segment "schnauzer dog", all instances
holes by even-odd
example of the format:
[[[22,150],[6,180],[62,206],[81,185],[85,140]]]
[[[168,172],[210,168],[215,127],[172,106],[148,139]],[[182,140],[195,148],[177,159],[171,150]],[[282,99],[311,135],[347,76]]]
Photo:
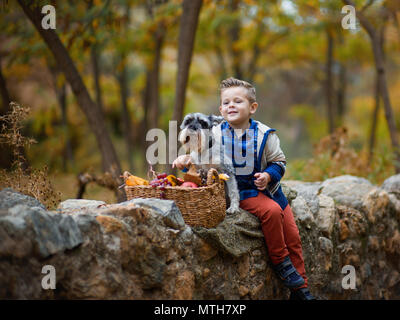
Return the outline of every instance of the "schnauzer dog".
[[[239,211],[239,193],[237,183],[235,177],[235,171],[231,159],[228,158],[224,151],[220,141],[216,141],[212,134],[212,128],[220,123],[224,120],[222,116],[208,115],[200,113],[190,113],[185,116],[180,127],[181,131],[178,138],[184,150],[189,152],[194,162],[198,168],[208,170],[214,168],[223,173],[227,174],[230,178],[226,181],[226,196],[229,207],[226,212],[230,214]]]

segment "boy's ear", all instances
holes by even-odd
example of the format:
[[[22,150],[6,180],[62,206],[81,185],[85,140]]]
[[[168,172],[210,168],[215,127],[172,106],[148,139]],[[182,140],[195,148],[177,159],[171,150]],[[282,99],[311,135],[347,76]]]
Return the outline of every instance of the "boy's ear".
[[[220,113],[222,116],[222,112],[221,109],[222,111],[222,106],[220,104],[219,109]]]
[[[250,107],[250,114],[254,114],[256,111],[258,107],[258,103],[257,102],[253,102]]]

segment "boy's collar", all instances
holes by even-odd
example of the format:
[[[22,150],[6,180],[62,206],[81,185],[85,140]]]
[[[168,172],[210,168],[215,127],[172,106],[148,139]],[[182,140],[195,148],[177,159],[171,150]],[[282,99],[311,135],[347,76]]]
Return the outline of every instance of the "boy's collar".
[[[256,121],[255,121],[251,118],[249,118],[250,126],[248,129],[255,129],[257,125]],[[224,123],[224,127],[222,128],[227,128],[231,131],[233,132],[234,129],[231,127],[229,123],[225,120]]]

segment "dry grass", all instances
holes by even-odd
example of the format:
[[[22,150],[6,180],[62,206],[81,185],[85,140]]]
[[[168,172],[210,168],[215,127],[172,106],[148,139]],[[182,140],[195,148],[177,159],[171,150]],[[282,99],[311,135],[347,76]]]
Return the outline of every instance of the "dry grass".
[[[0,122],[3,123],[0,132],[0,143],[7,145],[12,149],[13,159],[12,169],[8,171],[4,169],[0,170],[0,188],[9,187],[21,193],[34,197],[46,206],[47,208],[52,209],[56,207],[60,201],[61,197],[60,193],[56,191],[48,177],[48,171],[46,167],[42,169],[24,168],[25,159],[23,154],[20,150],[28,147],[36,141],[21,134],[21,130],[23,127],[23,122],[29,115],[29,108],[21,106],[15,103],[10,103],[11,111],[4,116],[0,116]]]

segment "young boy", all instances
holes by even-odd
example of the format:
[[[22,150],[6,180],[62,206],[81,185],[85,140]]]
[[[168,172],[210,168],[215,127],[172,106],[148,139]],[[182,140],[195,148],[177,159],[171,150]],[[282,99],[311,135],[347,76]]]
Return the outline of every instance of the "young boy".
[[[216,139],[221,139],[224,149],[232,158],[232,162],[236,171],[236,177],[240,194],[240,207],[245,210],[257,216],[260,220],[270,259],[277,274],[282,280],[285,286],[291,289],[291,299],[304,300],[311,300],[315,299],[308,290],[300,237],[291,209],[280,185],[280,181],[285,172],[286,160],[275,131],[258,121],[251,119],[258,107],[256,100],[255,88],[247,82],[233,78],[229,78],[222,81],[220,86],[221,94],[221,103],[219,110],[225,120],[213,129],[213,134]],[[186,156],[180,156],[175,160],[173,165],[183,170],[192,160]],[[238,149],[242,160],[245,153],[246,163],[238,163]]]

